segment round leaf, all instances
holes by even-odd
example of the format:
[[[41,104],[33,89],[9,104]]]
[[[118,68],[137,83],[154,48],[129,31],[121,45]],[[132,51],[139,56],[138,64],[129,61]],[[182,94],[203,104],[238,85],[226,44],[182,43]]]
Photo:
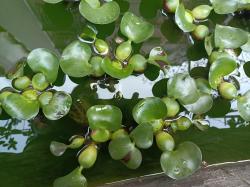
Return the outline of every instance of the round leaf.
[[[88,109],[87,113],[88,123],[89,121],[89,126],[92,130],[99,129],[105,129],[110,131],[114,131],[119,129],[121,128],[122,120],[122,113],[120,109],[118,107],[110,105],[95,105]]]
[[[128,155],[121,161],[130,169],[136,169],[141,165],[142,161],[142,155],[140,150],[135,147],[132,151],[131,150],[129,154],[128,152]]]
[[[131,141],[128,135],[123,137],[117,138],[114,139],[110,142],[108,147],[110,155],[114,160],[120,160],[124,158],[127,154],[135,148],[133,143]]]
[[[27,60],[28,65],[29,65],[33,72],[38,73],[43,73],[48,81],[51,83],[55,82],[57,78],[59,67],[59,61],[56,55],[51,52],[50,50],[41,48],[39,48],[34,50],[28,55]]]
[[[202,155],[201,151],[198,146],[191,142],[182,142],[175,151],[170,152],[168,151],[164,152],[161,156],[160,163],[161,161],[161,166],[166,175],[174,179],[181,179],[187,177],[192,174],[198,169],[199,169],[202,161]]]
[[[83,77],[92,73],[92,65],[88,62],[91,56],[92,52],[90,47],[86,44],[79,41],[74,41],[65,48],[62,54],[60,62],[60,65],[64,73],[72,77]]]
[[[146,40],[152,36],[154,32],[154,26],[151,24],[145,21],[141,18],[137,17],[137,16],[130,12],[126,12],[123,17],[121,21],[120,27],[122,34],[129,38],[129,40],[130,40],[136,43],[140,43]]]
[[[51,120],[57,120],[67,115],[70,110],[72,103],[72,99],[70,95],[60,91],[54,94],[52,98],[47,105],[43,106],[42,109],[43,112],[46,117],[47,118]]]
[[[89,21],[95,24],[108,24],[114,22],[119,16],[120,12],[120,8],[117,2],[113,1],[107,2],[102,5],[103,6],[98,7],[94,7],[89,3],[85,0],[81,0],[81,2],[79,6],[79,9],[82,16]]]
[[[231,73],[237,68],[237,64],[236,61],[230,58],[226,57],[223,57],[218,59],[214,62],[212,64],[209,71],[209,82],[210,86],[214,89],[217,89],[217,87],[221,82],[223,77]]]
[[[214,37],[215,42],[215,46],[222,49],[228,48],[226,49],[235,49],[240,47],[248,42],[248,33],[245,31],[241,29],[228,26],[219,25],[217,24],[215,28],[215,35],[214,33],[215,39]]]
[[[55,156],[59,156],[63,155],[66,150],[68,146],[65,144],[60,142],[52,141],[50,145],[50,152]]]
[[[213,104],[213,99],[211,95],[203,93],[201,93],[199,98],[195,103],[187,105],[184,105],[185,108],[189,111],[195,114],[202,114],[207,112],[212,108]]]
[[[246,121],[250,121],[250,91],[247,92],[242,96],[237,99],[237,104],[238,110],[242,118]]]
[[[146,122],[150,122],[155,120],[164,118],[166,116],[167,112],[167,108],[165,104],[160,98],[154,97],[148,97],[150,98],[146,98],[138,102],[134,107],[132,112],[133,114],[134,120],[139,124],[145,123]]]
[[[21,120],[28,120],[33,118],[38,114],[39,110],[39,102],[35,100],[30,100],[24,96],[16,93],[11,93],[5,98],[2,104],[2,106],[6,113],[10,115],[13,119],[14,118]]]
[[[151,124],[147,123],[142,123],[144,124],[139,125],[131,132],[130,136],[133,140],[135,142],[136,146],[142,149],[146,149],[152,146],[153,142],[153,128]]]
[[[210,0],[211,3],[213,7],[215,12],[218,14],[227,14],[235,12],[238,8],[238,0],[229,0],[225,1],[217,0]]]

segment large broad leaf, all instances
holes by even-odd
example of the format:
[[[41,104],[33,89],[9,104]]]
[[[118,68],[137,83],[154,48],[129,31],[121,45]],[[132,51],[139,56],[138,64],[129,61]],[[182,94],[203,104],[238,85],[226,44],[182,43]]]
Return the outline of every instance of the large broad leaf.
[[[81,0],[79,7],[80,12],[84,18],[93,23],[98,24],[108,24],[114,22],[119,16],[120,12],[120,8],[117,2],[113,1],[107,2],[102,5],[102,6],[95,4],[95,5],[89,1],[85,0]]]
[[[237,64],[235,60],[227,57],[223,57],[218,59],[211,65],[209,72],[209,82],[210,86],[214,89],[217,89],[217,86],[221,83],[222,79],[225,75],[227,75],[231,73],[237,68]]]
[[[240,0],[228,0],[224,1],[220,0],[210,0],[211,3],[213,7],[215,12],[218,14],[226,14],[235,12],[238,8],[238,1]]]
[[[241,29],[228,26],[219,25],[217,24],[215,28],[215,35],[214,33],[215,47],[217,47],[223,49],[227,48],[230,49],[235,49],[240,47],[248,42],[248,33],[245,31]]]
[[[136,169],[141,165],[142,161],[142,156],[141,152],[138,148],[134,147],[134,149],[128,153],[128,155],[121,161],[130,169]]]
[[[124,67],[123,66],[120,61],[110,61],[112,60],[108,57],[105,57],[102,61],[101,66],[105,73],[106,73],[112,77],[115,78],[120,79],[125,78],[132,74],[134,68],[132,64],[129,64]]]
[[[146,149],[152,146],[153,142],[153,128],[151,124],[147,123],[142,123],[144,124],[139,125],[131,132],[130,136],[134,141],[137,147],[141,148],[142,149]]]
[[[54,187],[87,187],[87,181],[85,177],[81,174],[82,170],[80,167],[78,167],[75,169],[70,173],[65,176],[58,178],[54,181],[53,186]]]
[[[89,121],[89,126],[92,130],[97,129],[106,129],[112,131],[119,130],[117,129],[121,128],[122,120],[122,114],[121,110],[117,107],[112,105],[95,105],[88,109],[87,113],[88,123]]]
[[[15,118],[21,120],[28,120],[33,118],[38,114],[39,110],[39,102],[35,100],[30,100],[24,96],[20,95],[16,93],[11,93],[5,98],[2,104],[3,109],[13,118]]]
[[[47,118],[51,120],[57,120],[67,115],[70,110],[72,103],[72,99],[70,95],[64,92],[59,91],[61,92],[56,92],[53,96],[49,103],[49,104],[46,105],[42,107],[43,112],[46,117]]]
[[[130,40],[136,43],[140,43],[146,40],[152,36],[154,32],[154,26],[151,24],[145,21],[141,18],[137,17],[137,16],[130,12],[126,12],[123,17],[121,21],[120,27],[122,34],[129,38],[129,40]]]
[[[128,135],[123,137],[117,138],[114,139],[110,142],[108,147],[110,155],[114,160],[120,160],[122,159],[128,154],[135,148],[134,144],[132,143]]]
[[[237,104],[238,110],[242,118],[246,121],[250,121],[250,91],[247,92],[242,96],[237,99]]]
[[[182,142],[175,151],[170,152],[168,151],[164,152],[161,156],[160,163],[161,161],[161,166],[166,175],[174,179],[181,179],[187,177],[192,174],[198,169],[200,168],[202,160],[202,155],[201,151],[198,146],[191,142]]]
[[[90,47],[86,44],[79,41],[74,41],[65,48],[62,54],[60,62],[60,65],[64,73],[72,77],[83,77],[92,73],[92,67],[90,63],[88,62],[91,56],[92,52]]]
[[[167,109],[165,104],[160,98],[154,97],[149,97],[151,98],[146,98],[138,102],[134,107],[132,112],[133,114],[134,120],[139,124],[145,123],[146,122],[150,122],[155,120],[164,118],[165,117],[167,113]]]
[[[175,74],[170,80],[169,78],[167,89],[168,96],[171,97],[178,99],[182,104],[191,104],[197,101],[199,97],[199,95],[197,87],[194,79],[187,74],[182,73],[184,74],[178,73],[180,74]]]
[[[59,67],[59,61],[56,55],[51,52],[50,50],[41,48],[39,48],[32,51],[31,52],[28,56],[27,58],[27,62],[30,67],[35,73],[39,72],[43,73],[46,77],[47,81],[48,81],[51,83],[55,82],[57,78]]]
[[[199,98],[195,103],[187,105],[184,105],[185,108],[189,111],[195,114],[202,114],[207,112],[212,108],[213,104],[213,99],[211,95],[209,94],[201,93]]]
[[[177,8],[175,14],[175,21],[179,28],[185,32],[189,32],[193,31],[196,27],[196,25],[191,22],[193,21],[188,20],[186,11],[184,6],[181,2]]]

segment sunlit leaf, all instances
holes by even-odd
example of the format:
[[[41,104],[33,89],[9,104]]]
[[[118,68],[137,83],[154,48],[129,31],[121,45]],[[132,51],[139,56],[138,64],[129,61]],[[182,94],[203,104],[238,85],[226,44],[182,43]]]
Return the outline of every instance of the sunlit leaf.
[[[6,113],[7,113],[13,118],[15,118],[21,120],[28,120],[33,118],[38,114],[39,110],[39,102],[35,100],[30,100],[24,96],[20,95],[16,93],[11,93],[5,98],[2,104],[2,106]]]
[[[231,58],[225,57],[224,57],[217,59],[211,66],[209,72],[209,82],[210,86],[214,89],[217,89],[217,87],[221,82],[223,77],[231,73],[237,68],[237,64],[235,60]]]
[[[43,73],[46,77],[47,81],[48,81],[51,83],[55,82],[57,78],[59,67],[59,61],[56,55],[51,52],[50,50],[41,48],[39,48],[32,51],[29,54],[27,58],[27,62],[33,72],[38,73]]]
[[[72,103],[72,99],[70,95],[64,92],[59,91],[55,93],[52,98],[47,105],[43,106],[42,109],[43,112],[46,117],[47,118],[51,120],[57,120],[63,117],[68,114],[69,111],[71,107]]]
[[[186,10],[183,4],[181,2],[177,8],[175,14],[175,21],[179,28],[185,32],[190,32],[194,30],[196,26],[191,20],[189,20]]]
[[[94,6],[90,3],[88,3],[92,1],[82,0],[79,6],[79,9],[82,16],[89,21],[96,24],[108,24],[114,22],[119,16],[120,12],[120,8],[117,2],[114,1],[106,2],[102,5],[99,7],[92,7]]]
[[[215,12],[218,14],[226,14],[235,12],[238,8],[238,1],[240,0],[228,0],[224,1],[218,0],[210,0],[211,3],[213,7]]]
[[[139,125],[131,132],[130,136],[133,140],[135,142],[136,146],[142,149],[146,149],[152,146],[153,142],[153,127],[148,123],[144,123]]]
[[[83,77],[92,73],[92,67],[90,63],[88,62],[91,56],[92,52],[90,47],[85,43],[78,41],[74,41],[65,48],[62,54],[60,62],[60,65],[64,73],[72,77]]]
[[[117,107],[112,105],[95,105],[88,109],[87,113],[88,123],[89,121],[89,126],[92,130],[97,129],[106,129],[112,131],[113,131],[117,130],[121,128],[122,118],[122,114],[121,110]]]
[[[215,44],[216,47],[223,49],[227,48],[228,49],[235,49],[240,47],[248,42],[248,33],[245,31],[241,29],[228,26],[219,25],[217,24],[215,28],[214,36]]]
[[[247,92],[242,96],[237,99],[237,104],[238,110],[242,118],[246,121],[250,121],[250,91]]]
[[[144,122],[149,122],[154,120],[161,119],[165,117],[167,113],[167,109],[165,104],[160,98],[154,97],[148,97],[150,98],[146,98],[138,102],[134,107],[132,112],[133,114],[134,120],[139,124],[146,123]]]
[[[154,26],[151,24],[145,21],[141,18],[137,17],[137,16],[130,12],[126,12],[123,17],[121,21],[120,27],[122,34],[129,38],[129,40],[130,40],[136,43],[140,43],[146,40],[152,36],[154,32]]]
[[[162,154],[161,156],[160,163],[161,161],[161,166],[166,175],[174,179],[181,179],[187,177],[192,174],[198,169],[200,168],[202,160],[202,155],[201,151],[198,146],[191,142],[183,142],[178,146],[176,150],[171,152],[167,151]]]

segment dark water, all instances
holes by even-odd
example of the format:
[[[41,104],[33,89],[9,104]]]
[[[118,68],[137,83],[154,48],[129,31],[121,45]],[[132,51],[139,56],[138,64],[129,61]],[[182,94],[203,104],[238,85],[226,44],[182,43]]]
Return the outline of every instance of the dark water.
[[[156,31],[154,36],[142,45],[135,45],[135,51],[139,51],[143,54],[148,54],[152,47],[162,46],[168,53],[173,66],[161,73],[156,67],[151,67],[142,75],[129,77],[119,81],[108,79],[99,80],[87,78],[81,79],[71,79],[67,77],[63,86],[58,83],[57,89],[72,93],[74,102],[73,111],[70,115],[56,122],[48,121],[39,115],[34,121],[20,121],[1,118],[0,123],[0,186],[13,187],[40,187],[51,186],[54,179],[71,171],[77,166],[76,151],[69,150],[61,158],[53,157],[49,151],[49,145],[52,140],[66,142],[73,134],[84,134],[84,123],[85,119],[84,111],[90,106],[95,104],[106,103],[117,105],[122,109],[124,115],[123,124],[128,126],[133,124],[131,110],[139,98],[151,96],[162,96],[166,93],[164,86],[167,78],[177,72],[190,71],[192,76],[203,76],[207,71],[207,57],[202,43],[194,41],[189,35],[181,32],[175,24],[172,17],[164,16],[161,11],[162,4],[160,0],[151,1],[147,0],[117,0],[123,12],[130,10],[142,16],[156,26]],[[81,32],[86,22],[78,13],[78,3],[71,2],[54,5],[46,4],[39,0],[0,0],[0,74],[3,69],[8,70],[19,58],[27,56],[29,50],[40,47],[48,48],[59,54],[67,44],[76,39]],[[201,148],[205,161],[209,164],[250,159],[250,126],[241,119],[236,111],[236,103],[217,98],[212,109],[205,117],[209,121],[211,128],[204,133],[192,127],[188,132],[176,133],[175,138],[177,143],[187,140],[193,141]],[[136,171],[126,169],[120,162],[113,161],[109,156],[104,145],[99,152],[98,159],[94,167],[85,171],[90,187],[106,183],[148,174],[156,173],[161,171],[159,163],[160,152],[154,147],[148,150],[143,151],[143,165]],[[225,24],[245,29],[250,32],[250,19],[241,15],[213,15],[204,23],[213,28],[216,23]],[[98,37],[103,39],[112,40],[117,34],[119,22],[103,26],[96,26],[99,32]],[[240,66],[239,72],[235,72],[235,77],[241,85],[240,92],[241,94],[250,89],[249,80]],[[186,4],[190,8],[208,1],[194,0]],[[0,77],[0,88],[11,85],[9,81]],[[239,60],[250,60],[250,54],[242,53]]]

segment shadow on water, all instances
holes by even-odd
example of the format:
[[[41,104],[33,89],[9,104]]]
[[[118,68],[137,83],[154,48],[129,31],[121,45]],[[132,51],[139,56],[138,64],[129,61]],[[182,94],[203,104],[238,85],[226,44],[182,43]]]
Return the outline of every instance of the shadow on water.
[[[70,114],[57,122],[47,120],[41,115],[30,121],[20,121],[11,119],[5,114],[1,115],[0,126],[0,162],[1,170],[0,174],[1,186],[19,186],[25,187],[34,186],[38,187],[51,186],[54,179],[71,171],[77,166],[76,151],[68,150],[65,155],[59,158],[52,155],[49,150],[49,145],[52,140],[67,142],[72,135],[86,133],[86,121],[85,111],[91,106],[97,104],[112,104],[120,107],[123,113],[123,124],[127,127],[135,125],[130,111],[140,98],[154,96],[163,97],[166,93],[166,80],[175,73],[189,71],[193,77],[206,77],[208,64],[203,45],[199,42],[194,42],[190,36],[179,31],[173,21],[173,17],[164,17],[161,13],[161,0],[154,3],[144,0],[129,1],[119,0],[123,12],[130,9],[156,25],[156,34],[141,46],[137,46],[137,50],[146,55],[152,47],[159,44],[164,47],[169,54],[169,58],[174,65],[163,72],[154,67],[149,67],[145,74],[139,75],[134,75],[119,81],[105,77],[99,80],[88,78],[76,79],[62,76],[55,89],[72,93],[74,103]],[[21,58],[27,56],[28,51],[38,47],[46,47],[59,54],[66,45],[75,39],[87,22],[79,15],[77,3],[69,2],[64,2],[54,5],[45,4],[40,0],[26,0],[22,1],[16,0],[10,1],[2,0],[0,4],[0,75],[11,68]],[[175,138],[177,143],[187,140],[195,142],[202,150],[205,161],[209,164],[250,159],[249,139],[250,135],[250,126],[241,119],[236,111],[236,104],[216,96],[212,110],[207,114],[205,119],[209,121],[211,127],[205,133],[193,128],[186,132],[176,133]],[[143,151],[143,164],[137,171],[129,170],[120,163],[111,159],[107,152],[107,146],[103,145],[100,149],[97,162],[94,167],[90,169],[84,174],[88,179],[90,187],[105,183],[161,171],[159,163],[160,153],[156,147]],[[213,14],[208,22],[209,26],[213,26],[215,22],[225,23],[229,25],[243,28],[249,31],[250,20],[239,17],[217,16]],[[241,94],[250,88],[249,81],[241,66],[240,73],[232,76],[243,85],[240,89]],[[102,27],[97,27],[99,31],[99,37],[106,38],[117,30],[118,23]],[[0,76],[0,88],[10,86],[10,81]],[[239,57],[245,60],[250,60],[250,55],[244,53]],[[20,26],[20,18],[24,19],[24,26]],[[191,1],[199,4],[206,1]],[[1,10],[9,8],[9,12]],[[191,8],[195,5],[189,2]]]

